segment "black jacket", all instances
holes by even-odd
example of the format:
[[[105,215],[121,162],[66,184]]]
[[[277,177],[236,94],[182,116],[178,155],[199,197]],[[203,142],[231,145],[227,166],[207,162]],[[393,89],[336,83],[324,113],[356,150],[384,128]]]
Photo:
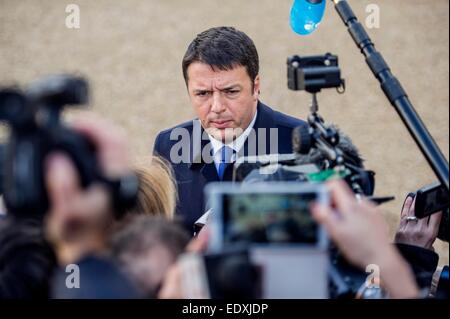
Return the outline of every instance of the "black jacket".
[[[193,120],[160,132],[156,139],[154,149],[154,154],[161,156],[170,162],[174,170],[178,188],[178,202],[176,210],[176,214],[180,216],[185,226],[189,231],[193,231],[193,224],[205,211],[204,188],[207,183],[219,180],[214,163],[205,163],[201,155],[204,148],[210,143],[208,139],[203,139],[200,141],[204,129],[200,128],[201,132],[196,132],[199,124],[194,125],[196,120]],[[257,104],[257,117],[253,127],[255,131],[257,140],[263,137],[258,137],[259,134],[258,129],[266,129],[266,150],[260,149],[256,150],[258,155],[279,153],[284,154],[292,153],[292,144],[291,137],[293,129],[298,126],[307,124],[303,121],[278,112],[260,102]],[[176,163],[170,158],[171,150],[180,150],[180,144],[183,137],[186,141],[182,144],[186,157],[181,163]],[[231,181],[233,168],[230,164],[226,169],[223,181]],[[277,138],[278,144],[278,150],[275,151],[270,149],[271,139]],[[248,155],[249,150],[247,140],[244,145],[241,155]],[[183,130],[187,133],[188,137],[177,134]],[[278,136],[274,133],[270,131],[271,128],[276,129]],[[173,140],[171,140],[171,134],[176,136],[172,136]]]
[[[411,268],[414,273],[416,280],[418,284],[421,288],[429,288],[431,284],[432,277],[438,265],[439,258],[438,254],[431,250],[416,246],[404,244],[397,244],[396,245],[404,259],[410,264]]]

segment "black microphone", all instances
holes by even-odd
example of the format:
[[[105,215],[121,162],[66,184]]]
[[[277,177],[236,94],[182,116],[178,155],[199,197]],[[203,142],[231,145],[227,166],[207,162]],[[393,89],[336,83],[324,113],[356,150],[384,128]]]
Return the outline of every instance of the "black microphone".
[[[365,195],[371,201],[378,205],[396,199],[392,196],[384,197],[373,197],[375,183],[374,172],[364,169],[364,161],[358,149],[349,136],[343,133],[336,125],[332,124],[327,126],[326,133],[334,138],[328,140],[332,141],[331,145],[339,150],[347,168],[351,168],[352,172],[357,173],[352,180],[357,182],[361,193]],[[327,169],[329,164],[329,156],[323,148],[317,147],[320,142],[315,132],[304,125],[295,128],[292,133],[292,140],[293,150],[296,155],[295,164],[298,165],[315,164],[321,170]]]
[[[302,125],[295,128],[292,133],[292,140],[293,152],[300,155],[297,160],[297,164],[305,164],[314,163],[319,165],[326,160],[325,154],[320,150],[315,147],[315,139],[308,125]],[[329,127],[332,131],[337,133],[336,142],[336,146],[340,149],[345,160],[349,163],[362,169],[364,160],[361,156],[359,151],[352,141],[349,136],[344,133],[335,125],[330,125]]]

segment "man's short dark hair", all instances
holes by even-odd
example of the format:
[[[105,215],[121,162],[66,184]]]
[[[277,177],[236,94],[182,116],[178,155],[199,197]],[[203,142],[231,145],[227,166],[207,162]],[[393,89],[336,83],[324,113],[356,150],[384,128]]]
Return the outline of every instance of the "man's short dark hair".
[[[183,75],[187,85],[188,81],[187,69],[193,62],[199,62],[207,64],[214,68],[221,70],[230,70],[238,66],[244,66],[252,82],[254,81],[259,72],[259,57],[255,46],[252,40],[243,32],[231,27],[215,27],[207,30],[199,34],[190,44],[186,52],[182,62]]]

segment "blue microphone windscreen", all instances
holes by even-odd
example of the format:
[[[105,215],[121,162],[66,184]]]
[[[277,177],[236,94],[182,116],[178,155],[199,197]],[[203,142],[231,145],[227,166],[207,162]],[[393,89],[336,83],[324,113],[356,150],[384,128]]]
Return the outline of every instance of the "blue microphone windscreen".
[[[326,4],[326,0],[319,1],[319,2],[311,0],[295,0],[292,7],[290,15],[290,24],[293,31],[301,35],[307,35],[315,31],[318,26],[323,18],[325,12]]]

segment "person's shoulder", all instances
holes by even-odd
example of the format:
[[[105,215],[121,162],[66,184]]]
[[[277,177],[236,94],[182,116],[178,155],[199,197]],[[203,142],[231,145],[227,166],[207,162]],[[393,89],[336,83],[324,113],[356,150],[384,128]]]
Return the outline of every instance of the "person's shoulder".
[[[154,153],[155,153],[161,156],[166,157],[168,151],[174,144],[178,142],[179,139],[192,134],[194,123],[195,120],[191,120],[180,124],[162,131],[157,134],[154,145]],[[174,139],[170,137],[175,136]]]
[[[167,129],[163,130],[158,133],[157,138],[162,138],[170,135],[173,131],[185,129],[192,132],[194,120],[190,120]]]
[[[275,123],[276,126],[280,128],[294,129],[296,127],[302,125],[308,125],[305,121],[286,114],[276,110],[262,103],[261,104],[261,111],[268,113]]]
[[[274,111],[276,115],[275,118],[277,125],[283,127],[292,129],[298,126],[307,124],[306,122],[302,120],[286,114],[278,111]]]

